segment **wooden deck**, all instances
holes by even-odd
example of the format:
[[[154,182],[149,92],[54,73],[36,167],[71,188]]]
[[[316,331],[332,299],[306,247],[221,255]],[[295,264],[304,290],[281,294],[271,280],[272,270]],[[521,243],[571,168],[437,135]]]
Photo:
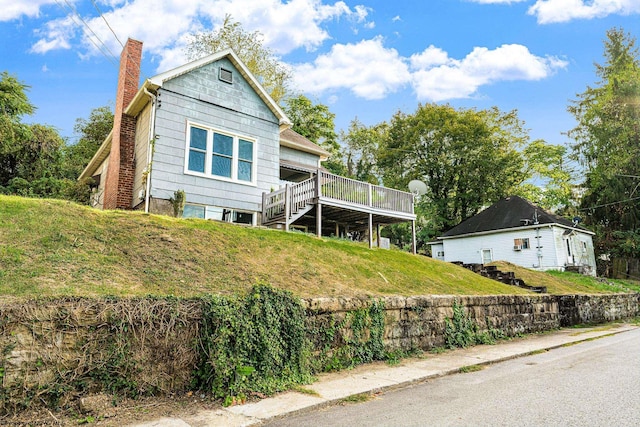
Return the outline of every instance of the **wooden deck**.
[[[263,209],[262,224],[268,226],[280,223],[287,231],[292,224],[305,224],[316,228],[316,232],[321,235],[324,220],[336,224],[344,224],[354,230],[360,228],[370,230],[369,235],[371,239],[373,225],[380,225],[411,221],[413,226],[416,218],[414,211],[414,198],[412,194],[339,176],[320,170],[317,175],[299,183],[289,184],[277,191],[263,194]]]

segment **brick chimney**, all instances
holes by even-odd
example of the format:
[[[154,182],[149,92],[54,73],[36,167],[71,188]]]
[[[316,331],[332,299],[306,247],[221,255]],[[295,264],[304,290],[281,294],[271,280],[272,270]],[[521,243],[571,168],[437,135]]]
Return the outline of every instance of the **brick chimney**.
[[[104,209],[131,209],[132,205],[135,166],[135,136],[136,118],[123,114],[126,108],[135,96],[138,90],[142,49],[142,42],[132,39],[128,39],[121,53],[112,138],[112,142],[106,179],[103,203]]]

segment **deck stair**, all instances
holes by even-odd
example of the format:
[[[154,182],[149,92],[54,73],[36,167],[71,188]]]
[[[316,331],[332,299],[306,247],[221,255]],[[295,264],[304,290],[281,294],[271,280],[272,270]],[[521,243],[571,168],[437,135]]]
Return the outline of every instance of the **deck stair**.
[[[274,192],[263,194],[263,219],[262,224],[267,226],[275,224],[282,224],[287,228],[291,224],[313,209],[316,202],[316,178],[312,177],[304,181],[292,184],[288,184],[283,188]]]
[[[515,277],[515,272],[504,272],[498,269],[497,266],[478,264],[475,263],[467,264],[460,262],[452,262],[455,264],[461,266],[485,277],[507,284],[524,288],[537,293],[547,293],[547,288],[544,286],[531,286],[526,284],[524,280]]]

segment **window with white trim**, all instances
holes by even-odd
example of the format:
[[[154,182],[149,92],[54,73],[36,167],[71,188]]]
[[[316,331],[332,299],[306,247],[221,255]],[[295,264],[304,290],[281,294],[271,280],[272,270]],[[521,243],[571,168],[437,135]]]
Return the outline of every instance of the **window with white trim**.
[[[184,218],[197,218],[214,220],[241,224],[254,225],[254,218],[255,216],[253,212],[238,210],[213,206],[185,204],[183,215]]]
[[[525,249],[529,249],[530,247],[530,245],[529,238],[521,238],[517,239],[514,239],[514,248]]]
[[[185,173],[242,183],[255,184],[255,177],[256,165],[255,161],[256,153],[256,140],[192,123],[188,123],[187,142],[187,154],[185,162]]]

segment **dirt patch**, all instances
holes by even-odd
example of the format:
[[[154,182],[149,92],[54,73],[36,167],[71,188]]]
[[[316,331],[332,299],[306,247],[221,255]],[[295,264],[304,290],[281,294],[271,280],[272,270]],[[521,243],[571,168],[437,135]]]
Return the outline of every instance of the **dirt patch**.
[[[0,416],[0,425],[9,425],[17,427],[64,426],[75,426],[82,425],[108,427],[121,427],[139,423],[147,422],[165,417],[184,418],[192,416],[203,410],[214,410],[222,408],[219,402],[200,395],[186,394],[181,396],[164,398],[143,398],[135,400],[128,399],[122,400],[103,408],[97,413],[83,413],[80,406],[63,411],[50,411],[46,409],[35,411],[27,411],[12,415]]]

